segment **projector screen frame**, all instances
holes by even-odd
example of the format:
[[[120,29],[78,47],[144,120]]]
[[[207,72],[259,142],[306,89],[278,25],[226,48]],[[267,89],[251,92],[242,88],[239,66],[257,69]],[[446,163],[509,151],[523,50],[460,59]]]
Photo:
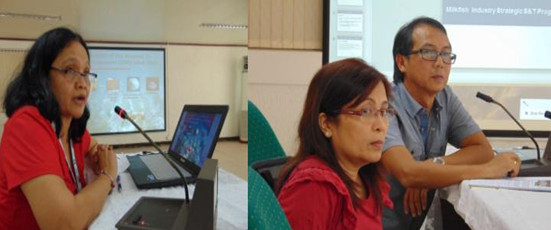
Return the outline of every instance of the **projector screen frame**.
[[[152,51],[162,51],[163,71],[163,109],[163,116],[164,124],[162,129],[147,129],[142,127],[144,130],[144,132],[167,132],[167,83],[166,85],[167,78],[167,62],[166,57],[167,53],[165,47],[151,47],[129,46],[103,46],[95,44],[88,46],[89,52],[93,50],[123,50]],[[95,133],[89,132],[93,136],[104,136],[111,135],[132,134],[139,133],[138,129],[133,131],[111,132],[107,132]],[[114,107],[112,108],[104,108],[111,111],[112,111],[114,115]],[[91,66],[91,70],[93,71],[94,66]],[[87,104],[88,108],[90,109],[88,102]],[[102,77],[98,75],[98,78]],[[93,116],[93,114],[90,115]],[[87,121],[90,122],[90,120]]]

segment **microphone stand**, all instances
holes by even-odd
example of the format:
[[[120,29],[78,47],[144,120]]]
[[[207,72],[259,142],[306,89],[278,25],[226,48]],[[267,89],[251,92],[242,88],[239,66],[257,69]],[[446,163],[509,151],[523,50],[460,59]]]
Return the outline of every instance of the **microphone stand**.
[[[540,149],[538,144],[534,137],[514,118],[513,119],[513,115],[500,103],[496,101],[493,102],[493,103],[498,105],[505,110],[505,111],[519,127],[526,133],[535,145],[536,146],[537,154],[537,160],[539,161],[541,160],[540,153]]]
[[[523,161],[521,167],[520,171],[518,175],[520,177],[524,177],[529,176],[527,177],[551,176],[551,165],[548,160],[541,161],[540,152],[539,146],[531,134],[520,124],[504,106],[500,103],[494,100],[489,96],[478,92],[475,96],[487,102],[497,104],[511,117],[513,121],[515,121],[534,143],[536,145],[537,155],[537,160],[533,160]]]
[[[184,183],[185,195],[185,199],[187,204],[189,204],[189,193],[187,185],[187,182],[185,178],[177,167],[166,155],[155,142],[153,142],[149,136],[130,118],[131,117],[127,115],[125,119],[126,119],[132,123],[134,127],[138,129],[138,130],[154,147],[165,159],[171,166],[171,167],[175,169],[178,174],[182,179]]]
[[[502,104],[494,100],[494,99],[487,95],[477,92],[476,97],[477,97],[487,102],[496,104],[502,108],[517,125],[525,132],[535,145],[536,146],[537,154],[537,159],[539,162],[541,158],[540,155],[540,151],[539,146],[535,139],[534,138],[514,117]]]

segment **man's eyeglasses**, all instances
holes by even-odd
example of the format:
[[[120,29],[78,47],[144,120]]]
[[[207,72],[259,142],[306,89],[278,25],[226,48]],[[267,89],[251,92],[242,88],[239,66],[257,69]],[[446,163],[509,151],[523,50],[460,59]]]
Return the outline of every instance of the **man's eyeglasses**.
[[[94,83],[97,78],[97,74],[93,73],[84,73],[74,70],[71,68],[69,68],[63,69],[52,66],[51,69],[61,72],[66,78],[72,82],[75,82],[79,77],[83,77],[87,83]]]
[[[456,54],[454,54],[450,52],[441,52],[436,50],[426,49],[420,49],[415,51],[411,51],[407,54],[405,55],[410,55],[419,53],[421,57],[425,60],[432,61],[436,61],[439,55],[441,57],[443,62],[447,64],[453,64],[457,58]]]
[[[379,109],[379,110],[371,108],[364,108],[366,109],[358,110],[349,110],[345,109],[337,110],[336,113],[339,114],[344,114],[360,116],[365,119],[374,119],[378,117],[379,116],[385,119],[389,119],[396,115],[396,111],[395,110],[391,108],[383,109]]]

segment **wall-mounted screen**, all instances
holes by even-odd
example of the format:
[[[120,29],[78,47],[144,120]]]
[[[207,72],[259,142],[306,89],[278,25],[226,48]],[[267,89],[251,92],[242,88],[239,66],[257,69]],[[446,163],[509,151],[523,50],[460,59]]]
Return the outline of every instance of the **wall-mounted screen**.
[[[360,57],[385,74],[392,81],[393,65],[392,49],[394,37],[401,26],[419,16],[428,16],[438,20],[445,25],[452,48],[452,52],[457,54],[457,60],[452,67],[448,82],[475,120],[488,135],[497,136],[512,136],[523,135],[519,128],[499,106],[484,102],[474,97],[478,91],[489,95],[504,105],[529,130],[533,131],[535,136],[546,137],[551,129],[551,121],[543,117],[545,110],[551,110],[551,60],[545,56],[551,52],[549,40],[551,36],[551,1],[539,0],[429,0],[425,1],[391,0],[380,1],[372,0],[324,0],[324,47],[323,51],[324,63],[330,62],[350,57]]]
[[[96,83],[92,85],[88,105],[91,115],[87,127],[91,134],[108,134],[133,132],[137,131],[131,123],[120,118],[114,111],[115,106],[120,106],[126,109],[128,113],[144,131],[166,131],[165,84],[165,50],[154,48],[124,48],[102,47],[89,47],[91,72],[98,74]]]

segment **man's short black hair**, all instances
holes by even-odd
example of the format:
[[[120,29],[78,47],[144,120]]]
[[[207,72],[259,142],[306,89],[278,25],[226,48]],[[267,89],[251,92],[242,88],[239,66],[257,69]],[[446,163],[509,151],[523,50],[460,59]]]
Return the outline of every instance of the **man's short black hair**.
[[[396,61],[396,56],[399,54],[406,55],[410,53],[413,46],[413,31],[418,25],[425,24],[440,30],[447,35],[446,29],[444,27],[440,22],[432,18],[422,16],[414,19],[410,22],[402,26],[397,33],[395,37],[393,48],[394,73],[393,77],[394,83],[403,82],[404,78],[403,74],[398,67]]]

